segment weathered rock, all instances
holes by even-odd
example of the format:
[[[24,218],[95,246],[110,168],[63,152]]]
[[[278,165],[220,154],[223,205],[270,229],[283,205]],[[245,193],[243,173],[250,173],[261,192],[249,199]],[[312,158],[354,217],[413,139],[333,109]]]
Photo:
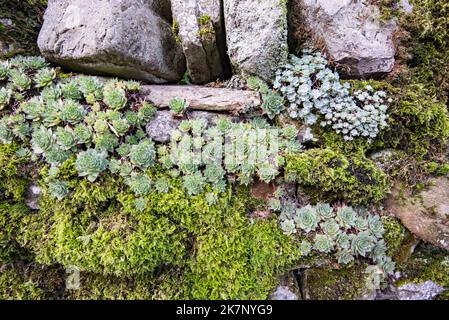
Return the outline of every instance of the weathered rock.
[[[97,74],[103,74],[141,80],[155,83],[176,82],[181,79],[185,71],[185,61],[181,46],[176,43],[170,24],[151,9],[152,0],[141,0],[137,1],[129,0],[49,0],[47,9],[44,18],[44,23],[38,38],[38,45],[43,55],[51,61],[73,70]]]
[[[170,22],[171,24],[173,20],[171,6],[171,0],[152,0],[150,4],[151,7],[154,11],[156,13],[164,19]]]
[[[26,199],[25,200],[26,205],[33,210],[39,210],[39,201],[42,193],[42,189],[38,186],[34,184],[29,187]]]
[[[304,35],[308,33],[317,45],[323,45],[328,54],[330,59],[340,66],[349,76],[364,77],[377,76],[392,71],[394,66],[396,49],[393,40],[393,36],[397,28],[396,21],[381,22],[379,8],[364,1],[340,0],[291,0],[290,5],[290,15],[289,20],[290,26],[290,41],[296,51],[300,51],[297,48],[304,39]]]
[[[214,81],[225,73],[226,67],[226,42],[224,28],[221,13],[221,1],[217,0],[172,0],[172,9],[175,22],[178,28],[178,32],[179,40],[182,44],[188,67],[189,73],[193,83],[202,84]]]
[[[258,179],[256,179],[252,185],[251,188],[251,195],[253,198],[260,199],[268,200],[270,198],[274,197],[274,194],[276,190],[276,185],[273,183],[266,183]]]
[[[427,281],[419,284],[409,283],[399,287],[398,290],[398,300],[431,300],[444,291],[446,289],[431,281]]]
[[[298,298],[295,293],[291,292],[288,287],[283,286],[279,286],[276,290],[270,297],[273,300],[298,300]]]
[[[261,98],[259,93],[252,91],[238,90],[223,88],[214,88],[210,87],[174,85],[169,86],[165,85],[147,85],[142,87],[142,92],[146,99],[154,104],[157,108],[167,108],[171,100],[175,98],[182,98],[189,102],[190,109],[199,110],[227,112],[237,112],[244,108],[249,108],[261,106]]]
[[[431,186],[427,189],[415,196],[412,196],[411,192],[407,190],[402,190],[397,185],[393,190],[391,196],[387,199],[385,208],[399,218],[405,227],[411,232],[419,238],[436,246],[444,249],[449,250],[449,180],[445,177],[433,179],[431,182]]]
[[[170,134],[172,130],[178,128],[182,120],[178,117],[173,116],[172,112],[168,110],[158,110],[155,116],[146,126],[146,131],[149,137],[158,142],[165,143],[170,141]],[[218,113],[202,111],[188,111],[186,116],[190,119],[203,119],[207,121],[208,125],[214,124],[219,117],[227,117],[234,121],[238,120],[237,118],[222,114]]]
[[[231,63],[236,70],[255,75],[260,77],[267,81],[273,80],[276,70],[287,60],[288,54],[287,33],[286,0],[224,0],[224,10],[228,52]]]

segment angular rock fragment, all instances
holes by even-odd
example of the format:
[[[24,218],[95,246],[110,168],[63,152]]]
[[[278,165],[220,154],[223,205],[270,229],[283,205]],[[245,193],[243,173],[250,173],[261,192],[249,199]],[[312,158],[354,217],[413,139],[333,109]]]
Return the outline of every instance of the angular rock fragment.
[[[347,75],[362,78],[381,75],[390,72],[394,68],[396,49],[393,40],[394,34],[397,29],[396,21],[381,22],[379,8],[364,1],[340,0],[292,0],[289,4],[289,15],[290,43],[295,51],[299,51],[299,47],[305,39],[306,35],[310,35],[316,45],[326,50],[331,60],[340,65]]]
[[[172,9],[174,17],[174,22],[178,32],[178,41],[182,44],[192,82],[198,84],[202,84],[214,81],[221,76],[223,76],[227,70],[226,63],[226,43],[224,26],[221,14],[221,1],[217,0],[172,0]]]
[[[288,59],[286,0],[224,0],[224,10],[228,52],[231,63],[235,71],[239,71],[258,76],[266,81],[271,81],[274,79],[276,70]]]
[[[102,74],[142,80],[154,83],[176,82],[181,79],[185,71],[185,61],[181,46],[176,43],[170,24],[152,9],[153,0],[53,0],[49,0],[47,9],[44,18],[44,24],[38,37],[38,45],[42,53],[48,60],[72,70],[96,74]]]

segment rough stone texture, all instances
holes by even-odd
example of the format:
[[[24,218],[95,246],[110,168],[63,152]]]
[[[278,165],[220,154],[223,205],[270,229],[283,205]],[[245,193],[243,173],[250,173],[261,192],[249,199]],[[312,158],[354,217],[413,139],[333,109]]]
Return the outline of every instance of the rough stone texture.
[[[253,198],[260,199],[268,200],[268,199],[273,197],[276,190],[277,189],[275,184],[273,183],[266,183],[258,179],[257,178],[251,186],[251,195]]]
[[[147,134],[155,141],[163,143],[166,143],[170,141],[170,132],[178,127],[182,119],[173,115],[171,111],[167,110],[158,110],[154,118],[147,124],[146,129]],[[187,111],[187,118],[192,119],[203,119],[207,121],[208,125],[214,124],[219,117],[227,117],[234,121],[238,121],[239,118],[228,115],[217,113],[202,111]]]
[[[152,0],[150,4],[152,9],[156,13],[164,19],[170,22],[171,24],[173,20],[172,18],[171,1],[169,0]]]
[[[273,300],[298,300],[298,298],[295,293],[291,292],[288,287],[283,286],[279,286],[276,290],[270,297]]]
[[[405,227],[419,238],[436,246],[445,249],[449,251],[449,180],[445,177],[433,179],[431,182],[431,186],[427,189],[415,196],[412,196],[410,191],[406,190],[402,190],[397,185],[393,190],[391,196],[387,199],[385,208],[399,218]]]
[[[431,281],[427,281],[419,284],[409,283],[398,288],[398,300],[431,300],[446,289]]]
[[[341,0],[291,0],[290,5],[290,43],[295,47],[304,40],[304,36],[307,32],[314,41],[315,45],[322,47],[327,51],[330,59],[340,66],[349,76],[362,77],[377,76],[392,71],[394,66],[396,49],[393,40],[393,36],[398,24],[393,20],[386,23],[379,22],[380,12],[378,6],[370,5],[365,1]]]
[[[142,87],[142,93],[148,101],[152,102],[157,108],[167,108],[171,100],[175,98],[182,98],[189,102],[190,109],[211,111],[230,112],[236,113],[243,108],[251,108],[261,106],[261,98],[259,92],[221,88],[216,88],[199,86],[171,85],[147,85]]]
[[[267,81],[274,80],[276,70],[285,62],[288,56],[287,33],[286,0],[224,0],[224,11],[228,50],[228,54],[232,65],[236,71],[240,71],[258,76]]]
[[[44,23],[38,38],[38,45],[43,55],[51,61],[73,70],[90,73],[111,75],[157,83],[176,82],[181,79],[185,71],[185,61],[181,46],[177,44],[171,29],[171,25],[151,9],[152,0],[50,0],[44,18]]]
[[[29,187],[27,195],[25,202],[26,202],[27,206],[33,210],[39,210],[39,203],[40,197],[42,193],[42,189],[38,186],[34,184]]]
[[[179,29],[179,40],[182,44],[192,82],[198,84],[202,84],[214,81],[225,73],[226,67],[226,43],[223,20],[221,14],[221,0],[172,0],[172,8],[174,19]]]

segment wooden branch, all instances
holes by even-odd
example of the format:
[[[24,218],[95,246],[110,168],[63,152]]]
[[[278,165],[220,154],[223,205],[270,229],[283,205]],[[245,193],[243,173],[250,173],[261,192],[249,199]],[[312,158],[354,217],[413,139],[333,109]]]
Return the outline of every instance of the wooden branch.
[[[259,93],[254,91],[230,89],[188,85],[144,85],[141,92],[146,96],[147,100],[151,102],[158,108],[168,108],[170,101],[174,98],[181,98],[188,101],[192,110],[199,110],[225,112],[235,113],[245,107],[256,107],[261,105],[262,101]]]

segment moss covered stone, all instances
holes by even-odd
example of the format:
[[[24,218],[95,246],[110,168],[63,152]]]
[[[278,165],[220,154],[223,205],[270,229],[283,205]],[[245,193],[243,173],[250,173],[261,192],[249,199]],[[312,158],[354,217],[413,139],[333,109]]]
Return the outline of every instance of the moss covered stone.
[[[286,159],[286,177],[299,183],[307,194],[310,194],[315,201],[335,201],[342,200],[356,205],[361,204],[376,203],[384,199],[389,189],[388,177],[368,159],[355,155],[345,155],[339,151],[335,151],[330,149],[310,149],[303,153],[289,155]]]
[[[9,0],[0,2],[0,59],[10,57],[17,54],[30,55],[37,54],[39,51],[37,45],[37,37],[43,21],[43,15],[47,4],[47,0]]]
[[[324,267],[313,268],[305,271],[305,276],[303,277],[304,285],[304,293],[305,299],[312,300],[347,300],[362,299],[367,293],[366,281],[367,275],[365,274],[366,266],[365,264],[361,264],[346,268],[337,270]]]

